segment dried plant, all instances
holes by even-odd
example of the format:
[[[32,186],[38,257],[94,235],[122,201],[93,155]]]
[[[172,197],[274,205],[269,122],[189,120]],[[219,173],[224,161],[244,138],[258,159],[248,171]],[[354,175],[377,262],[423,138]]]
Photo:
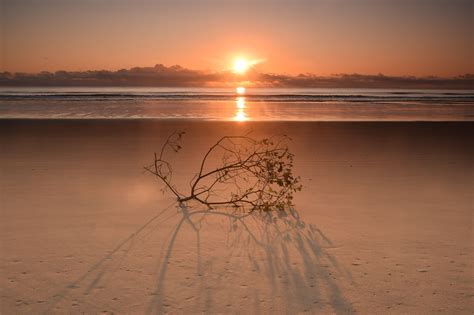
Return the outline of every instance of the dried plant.
[[[224,136],[208,149],[201,162],[198,173],[190,180],[190,194],[184,194],[172,183],[173,171],[172,165],[164,158],[166,152],[171,150],[176,153],[182,149],[181,142],[184,132],[177,132],[170,135],[162,147],[160,153],[155,155],[153,164],[144,168],[149,172],[158,177],[175,196],[180,203],[194,200],[203,204],[210,208],[217,206],[231,206],[244,209],[268,211],[273,210],[284,210],[292,206],[294,192],[302,189],[299,177],[293,175],[293,162],[294,156],[289,150],[287,144],[289,137],[285,136],[274,136],[260,140],[256,140],[248,136]]]

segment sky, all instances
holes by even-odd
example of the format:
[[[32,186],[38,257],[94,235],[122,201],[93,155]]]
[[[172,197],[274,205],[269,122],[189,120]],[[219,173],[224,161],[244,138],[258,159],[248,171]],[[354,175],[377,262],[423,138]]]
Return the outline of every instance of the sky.
[[[255,67],[261,72],[289,74],[309,73],[323,75],[347,73],[426,76],[453,76],[474,72],[474,21],[473,1],[465,0],[202,0],[0,0],[0,55],[0,71],[18,72],[108,70],[152,66],[156,64],[179,65],[191,69],[219,71],[228,70],[234,58],[241,57],[260,61]]]

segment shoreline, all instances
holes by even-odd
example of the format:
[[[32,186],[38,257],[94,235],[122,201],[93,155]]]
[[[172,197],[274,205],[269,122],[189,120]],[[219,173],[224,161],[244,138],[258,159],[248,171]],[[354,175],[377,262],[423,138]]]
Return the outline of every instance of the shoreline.
[[[394,124],[403,123],[411,124],[415,123],[420,124],[437,124],[441,123],[446,124],[473,124],[474,121],[466,120],[381,120],[383,121],[377,120],[251,120],[245,121],[223,120],[206,120],[198,118],[193,119],[185,118],[157,118],[153,117],[147,118],[6,118],[0,117],[0,121],[13,123],[32,122],[54,123],[55,122],[61,123],[66,122],[80,123],[85,122],[100,122],[104,123],[109,122],[150,122],[157,123],[161,122],[168,123],[226,123],[239,124],[243,125],[248,124],[274,123],[293,124],[301,123],[330,124],[336,123],[343,124],[349,123],[350,124],[364,123],[375,124]]]

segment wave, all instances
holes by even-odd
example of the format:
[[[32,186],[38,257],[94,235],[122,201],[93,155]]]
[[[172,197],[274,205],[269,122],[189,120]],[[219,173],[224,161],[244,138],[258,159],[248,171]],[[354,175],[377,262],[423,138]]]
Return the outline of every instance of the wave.
[[[356,102],[389,101],[453,101],[474,102],[474,93],[423,93],[397,92],[378,94],[274,94],[250,93],[243,95],[238,95],[234,93],[221,93],[217,94],[197,93],[190,92],[186,93],[168,93],[164,92],[156,93],[93,93],[81,92],[59,93],[19,93],[4,92],[0,94],[0,100],[46,100],[93,101],[150,100],[186,100],[223,101],[235,99],[237,97],[245,97],[247,101],[289,102],[354,101]]]

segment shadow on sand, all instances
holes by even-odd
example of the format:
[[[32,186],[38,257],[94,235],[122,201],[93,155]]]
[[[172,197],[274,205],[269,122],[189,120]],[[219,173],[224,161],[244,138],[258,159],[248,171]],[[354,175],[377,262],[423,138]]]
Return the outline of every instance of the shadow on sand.
[[[333,313],[346,314],[353,312],[351,304],[344,296],[338,283],[344,278],[351,280],[350,272],[338,264],[336,258],[327,250],[334,247],[332,241],[318,228],[312,224],[306,224],[295,209],[285,212],[260,212],[244,213],[240,210],[226,208],[222,209],[203,210],[182,205],[178,207],[181,216],[174,229],[159,263],[157,278],[152,300],[148,306],[147,313],[164,313],[166,304],[167,273],[179,233],[188,227],[194,232],[196,244],[196,272],[202,289],[210,282],[214,282],[216,292],[195,289],[201,295],[193,309],[208,312],[219,312],[224,310],[214,308],[213,303],[221,300],[217,293],[224,288],[237,295],[237,278],[245,281],[246,273],[250,283],[246,287],[254,306],[252,311],[256,313],[278,310],[289,313],[311,311],[324,309]],[[201,253],[201,233],[219,218],[224,218],[227,240],[226,238],[227,257],[218,257],[228,263],[233,257],[235,262],[232,266],[237,275],[229,281],[229,277],[212,275],[216,268],[207,268],[210,263]],[[263,295],[268,301],[262,305]],[[216,278],[225,282],[220,284]],[[246,294],[243,298],[249,298]]]
[[[223,300],[240,300],[239,311],[249,310],[254,313],[278,311],[289,313],[324,310],[333,313],[347,314],[353,311],[350,302],[345,298],[340,285],[341,281],[352,278],[350,273],[340,265],[330,251],[334,246],[330,239],[314,225],[305,223],[294,208],[287,212],[260,212],[244,213],[235,209],[218,209],[206,210],[196,207],[179,205],[174,212],[171,204],[136,230],[84,273],[49,299],[45,313],[49,313],[64,300],[73,296],[79,287],[85,297],[101,284],[106,283],[106,273],[111,280],[120,266],[126,265],[125,260],[134,254],[129,253],[142,245],[152,237],[158,226],[171,228],[168,240],[158,240],[162,247],[161,254],[157,257],[153,277],[154,287],[143,302],[147,313],[158,314],[173,311],[170,304],[181,307],[173,310],[179,312],[189,311],[214,313],[233,312]],[[178,240],[183,235],[187,243],[192,240],[194,245],[187,244],[185,250],[196,249],[192,264],[196,263],[194,277],[186,287],[176,283],[176,275],[180,273],[174,264],[173,258],[181,244]],[[179,292],[185,289],[191,290],[195,298],[191,300],[181,299]],[[210,234],[211,241],[222,240],[220,244],[208,244]],[[170,218],[176,219],[170,226]],[[171,296],[173,303],[168,302]],[[156,257],[156,252],[150,254]]]

